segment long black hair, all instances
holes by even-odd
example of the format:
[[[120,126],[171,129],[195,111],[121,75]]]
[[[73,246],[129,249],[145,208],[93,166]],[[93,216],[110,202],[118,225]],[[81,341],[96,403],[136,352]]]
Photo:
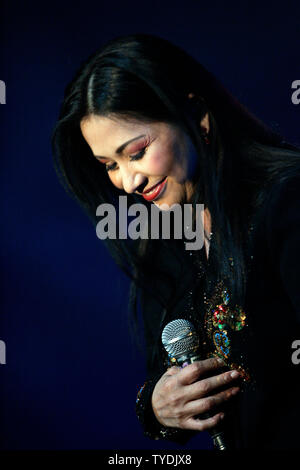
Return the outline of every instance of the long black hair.
[[[295,145],[290,144],[254,116],[226,90],[222,84],[195,59],[179,47],[160,37],[144,34],[133,34],[115,38],[104,45],[83,63],[73,79],[66,88],[57,123],[53,131],[52,144],[55,168],[64,187],[78,201],[93,223],[97,225],[96,209],[101,202],[116,204],[119,196],[125,194],[112,185],[104,168],[94,157],[80,130],[80,121],[91,114],[150,122],[167,122],[178,126],[190,136],[198,154],[196,189],[191,203],[205,204],[211,214],[214,245],[214,252],[204,280],[209,286],[218,278],[228,278],[232,301],[243,306],[247,276],[247,249],[249,245],[249,225],[266,198],[271,185],[278,183],[298,172],[300,167],[300,149]],[[106,239],[105,243],[116,262],[131,278],[130,304],[136,316],[138,287],[149,286],[149,280],[153,274],[157,243],[167,243],[163,240],[116,240]],[[201,138],[199,122],[208,112],[210,125],[208,146]],[[135,194],[127,194],[128,207],[142,198]],[[174,289],[171,273],[161,273],[165,282],[168,274]],[[195,99],[187,98],[190,93],[194,93]]]

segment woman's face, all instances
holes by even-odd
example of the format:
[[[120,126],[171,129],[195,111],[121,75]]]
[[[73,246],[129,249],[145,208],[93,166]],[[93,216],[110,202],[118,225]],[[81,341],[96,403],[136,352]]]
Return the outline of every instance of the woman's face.
[[[189,202],[193,191],[193,187],[189,179],[193,172],[197,159],[196,151],[189,137],[176,126],[162,122],[152,123],[146,123],[139,121],[126,121],[121,118],[112,118],[94,115],[90,115],[81,121],[80,125],[82,134],[96,159],[105,166],[111,181],[117,188],[123,190],[127,193],[135,193],[152,202],[159,207],[163,204],[170,206],[175,203]]]

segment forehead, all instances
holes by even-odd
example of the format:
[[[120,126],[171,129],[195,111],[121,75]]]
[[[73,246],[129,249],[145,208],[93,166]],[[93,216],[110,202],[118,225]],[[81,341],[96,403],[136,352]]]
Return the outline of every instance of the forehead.
[[[128,121],[120,118],[112,118],[101,116],[91,115],[80,122],[80,126],[82,134],[85,139],[95,153],[97,152],[101,155],[107,155],[115,151],[115,148],[124,143],[124,142],[141,134],[148,134],[156,125],[132,120]]]

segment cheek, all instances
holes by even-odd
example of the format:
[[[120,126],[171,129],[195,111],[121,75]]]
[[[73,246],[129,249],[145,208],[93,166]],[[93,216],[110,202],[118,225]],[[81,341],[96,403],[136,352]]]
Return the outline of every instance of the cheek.
[[[112,173],[108,173],[108,176],[110,180],[114,186],[121,190],[123,189],[122,183],[120,178],[116,173],[110,172]]]
[[[171,171],[174,163],[174,159],[170,151],[158,150],[156,150],[156,151],[152,153],[147,162],[147,169],[149,173],[149,174],[158,175],[162,175],[169,174]]]

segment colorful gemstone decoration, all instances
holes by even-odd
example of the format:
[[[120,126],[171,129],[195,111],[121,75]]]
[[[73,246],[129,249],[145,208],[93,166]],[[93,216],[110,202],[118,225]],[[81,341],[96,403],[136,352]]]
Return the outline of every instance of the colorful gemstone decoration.
[[[229,308],[227,305],[229,301],[229,296],[226,290],[222,295],[225,300],[223,304],[219,304],[213,312],[212,317],[212,322],[214,327],[223,330],[228,324],[232,330],[239,331],[245,326],[246,315],[245,314],[241,307],[237,306],[235,310]]]
[[[226,321],[227,307],[223,305],[217,305],[217,308],[214,310],[213,315],[213,326],[221,330],[224,329],[226,325]]]
[[[228,358],[230,351],[230,341],[226,330],[222,330],[224,331],[218,331],[214,333],[213,338],[214,343],[216,347],[217,351],[227,358]]]
[[[205,323],[206,327],[206,331],[208,335],[212,340],[215,347],[214,355],[222,357],[226,362],[229,367],[238,368],[242,377],[246,381],[250,380],[249,373],[241,366],[229,363],[231,352],[231,346],[230,331],[237,332],[243,329],[246,324],[246,315],[243,309],[237,305],[233,308],[229,306],[230,296],[226,287],[222,281],[216,285],[214,294],[208,301],[205,296],[207,306]]]
[[[147,382],[145,382],[141,388],[139,390],[137,394],[136,403],[136,405],[139,401],[141,397],[141,394]]]

